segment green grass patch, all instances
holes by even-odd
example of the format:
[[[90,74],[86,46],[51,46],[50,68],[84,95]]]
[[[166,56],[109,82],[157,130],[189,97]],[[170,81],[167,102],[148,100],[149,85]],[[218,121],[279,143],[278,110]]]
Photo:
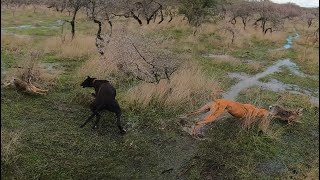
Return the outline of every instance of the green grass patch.
[[[248,42],[244,43],[244,47],[242,49],[238,49],[230,53],[234,56],[239,58],[255,60],[262,61],[270,61],[274,60],[268,55],[270,54],[269,51],[271,49],[275,49],[277,48],[273,42],[266,40],[261,40],[255,37],[254,37]]]
[[[302,88],[304,88],[308,90],[314,91],[318,89],[319,89],[319,80],[317,79],[306,77],[301,77],[297,75],[292,74],[290,70],[286,68],[283,68],[285,69],[281,72],[277,72],[273,74],[267,76],[261,79],[261,81],[266,82],[268,82],[271,78],[276,79],[284,83],[289,84],[293,84],[297,85]]]

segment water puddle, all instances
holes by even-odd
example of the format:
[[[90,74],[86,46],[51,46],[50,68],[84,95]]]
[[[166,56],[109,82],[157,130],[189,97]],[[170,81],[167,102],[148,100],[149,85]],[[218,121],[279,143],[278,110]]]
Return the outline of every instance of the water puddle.
[[[287,41],[285,45],[283,47],[284,49],[288,49],[292,47],[293,40],[299,38],[299,34],[295,34],[294,36],[289,35],[291,36],[287,36],[289,37],[285,40]]]
[[[291,72],[299,76],[307,76],[301,72],[297,69],[296,68],[296,64],[290,61],[290,59],[284,59],[278,61],[273,65],[270,66],[264,71],[253,76],[249,76],[243,73],[228,73],[229,77],[233,78],[237,78],[241,80],[238,83],[231,87],[229,91],[228,91],[223,94],[223,98],[233,100],[238,96],[241,91],[254,86],[259,86],[265,89],[266,89],[277,92],[286,91],[296,94],[305,95],[307,95],[312,98],[310,98],[310,102],[316,106],[319,107],[319,98],[317,97],[313,97],[311,92],[307,90],[303,89],[296,85],[291,85],[282,83],[274,79],[269,82],[265,83],[259,81],[259,79],[276,72],[282,71],[280,67],[284,66],[288,67]],[[319,92],[315,93],[319,94]]]
[[[289,49],[292,47],[293,41],[294,40],[300,37],[299,34],[295,34],[294,36],[290,36],[292,35],[288,36],[288,39],[287,37],[286,42],[283,47],[275,49],[269,50],[272,51],[279,51]]]
[[[61,63],[40,63],[40,68],[46,71],[46,73],[54,75],[62,73],[60,72],[64,70],[60,69],[62,68],[60,64]]]
[[[36,26],[28,24],[29,25],[23,25],[8,27],[1,27],[1,32],[7,32],[12,29],[33,29],[37,28],[52,29],[56,29],[60,27],[63,23],[65,21],[61,20],[58,20],[56,21],[55,22],[51,24],[53,25],[45,26]]]

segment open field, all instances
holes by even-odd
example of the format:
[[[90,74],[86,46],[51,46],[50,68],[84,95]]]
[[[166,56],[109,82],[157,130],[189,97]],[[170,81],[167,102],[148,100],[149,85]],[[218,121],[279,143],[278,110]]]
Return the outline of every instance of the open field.
[[[307,34],[318,27],[303,28],[304,24],[294,24],[286,22],[284,30],[265,35],[248,26],[245,32],[241,27],[232,45],[229,33],[218,29],[221,24],[204,23],[194,37],[192,28],[180,16],[167,23],[159,24],[153,23],[141,26],[131,19],[117,18],[113,21],[113,34],[104,59],[100,57],[95,45],[96,24],[92,23],[81,13],[77,18],[77,29],[75,38],[71,43],[68,25],[64,30],[65,42],[61,41],[61,26],[58,21],[70,17],[66,14],[40,8],[34,13],[32,9],[16,9],[14,15],[7,9],[1,9],[1,82],[3,83],[15,77],[23,77],[29,68],[35,78],[34,83],[45,89],[50,89],[47,96],[28,95],[9,88],[1,87],[1,178],[6,179],[319,179],[319,106],[309,98],[319,99],[319,40],[315,44]],[[264,108],[274,104],[279,104],[291,109],[304,108],[301,124],[289,126],[278,118],[272,121],[267,134],[262,134],[255,128],[243,130],[238,119],[228,116],[205,127],[205,140],[195,140],[183,129],[178,116],[197,109],[212,99],[211,93],[226,92],[243,79],[231,77],[229,73],[240,73],[243,78],[253,77],[279,61],[287,58],[296,65],[295,71],[286,66],[257,80],[262,83],[267,83],[273,80],[299,88],[293,89],[275,92],[254,84],[240,91],[235,100]],[[148,83],[129,77],[118,69],[118,61],[136,60],[137,54],[131,54],[128,44],[122,43],[122,37],[127,37],[142,48],[144,43],[163,55],[169,50],[175,59],[169,59],[167,63],[176,60],[179,68],[172,75],[170,81],[162,80],[157,84]],[[115,115],[109,112],[102,113],[99,129],[91,129],[91,123],[81,129],[79,127],[91,113],[89,107],[92,89],[83,89],[79,84],[88,76],[110,80],[117,90],[117,99],[123,111],[122,121],[127,133],[123,136],[119,134],[115,121]],[[287,37],[296,33],[301,36],[294,41],[292,48],[282,49]],[[189,126],[200,119],[200,116],[187,119]],[[155,41],[157,46],[152,46],[147,40]]]

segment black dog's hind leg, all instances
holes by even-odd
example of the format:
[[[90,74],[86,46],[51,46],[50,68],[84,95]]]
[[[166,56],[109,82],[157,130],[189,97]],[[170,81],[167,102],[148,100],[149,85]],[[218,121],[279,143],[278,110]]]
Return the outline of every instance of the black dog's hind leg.
[[[116,112],[116,114],[117,122],[116,122],[121,134],[124,134],[126,132],[121,125],[121,111],[122,110]]]
[[[116,111],[114,111],[116,114],[117,122],[116,122],[121,134],[124,134],[126,132],[121,125],[121,113],[122,115],[121,109],[116,99],[115,102],[113,104],[114,107],[112,108]]]
[[[110,111],[115,113],[116,115],[117,120],[116,122],[121,134],[124,134],[126,132],[121,125],[121,109],[117,101],[115,99],[114,101],[110,103],[110,105],[106,108]]]
[[[96,120],[92,128],[93,129],[97,129],[98,127],[98,126],[100,119],[101,115],[97,113],[96,114]]]

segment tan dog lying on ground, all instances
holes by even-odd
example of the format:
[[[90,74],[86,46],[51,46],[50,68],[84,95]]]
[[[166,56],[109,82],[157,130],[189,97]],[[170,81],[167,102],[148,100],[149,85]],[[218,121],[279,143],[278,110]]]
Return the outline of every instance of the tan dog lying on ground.
[[[279,118],[288,122],[289,125],[293,123],[294,122],[300,123],[302,122],[298,121],[298,118],[302,116],[302,114],[303,108],[299,108],[295,110],[289,110],[285,109],[282,107],[278,105],[274,105],[276,106],[269,106],[270,114],[275,118]]]
[[[244,120],[244,127],[249,128],[252,124],[258,120],[260,120],[260,121],[258,125],[260,129],[264,132],[265,132],[270,122],[268,117],[269,115],[269,111],[265,109],[261,109],[257,108],[250,104],[243,104],[241,103],[223,99],[217,99],[210,102],[208,103],[202,107],[198,110],[187,115],[188,118],[188,116],[197,114],[210,111],[208,115],[201,121],[197,122],[192,128],[192,133],[193,137],[198,136],[200,128],[204,125],[206,124],[214,121],[226,111],[235,117]]]
[[[27,92],[25,93],[31,94],[46,95],[48,91],[49,90],[44,90],[39,88],[35,86],[31,83],[31,78],[28,79],[28,82],[23,81],[19,79],[14,78],[12,81],[5,85],[5,87],[13,87],[20,91]]]

